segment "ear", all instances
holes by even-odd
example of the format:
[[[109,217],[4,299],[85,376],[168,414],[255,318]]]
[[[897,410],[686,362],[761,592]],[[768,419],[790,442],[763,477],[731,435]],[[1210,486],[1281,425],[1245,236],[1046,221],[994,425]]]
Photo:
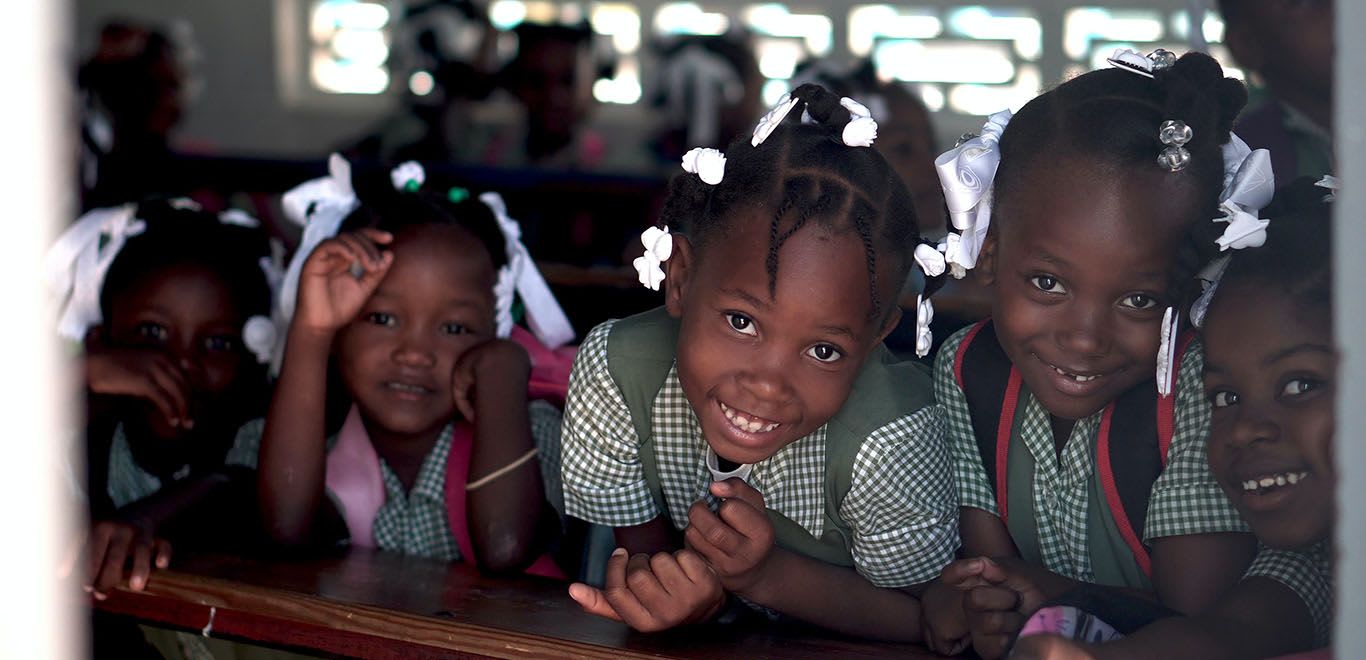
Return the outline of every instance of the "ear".
[[[877,343],[883,342],[899,324],[904,312],[900,305],[896,305],[894,299],[893,304],[893,309],[884,322],[883,327],[877,339]]]
[[[990,286],[995,282],[996,278],[997,259],[999,246],[998,233],[993,227],[985,238],[977,259],[976,265],[973,270],[979,283],[984,286]]]
[[[665,305],[668,312],[673,318],[681,318],[684,300],[691,277],[694,273],[696,254],[688,238],[676,232],[673,236],[673,245],[672,254],[666,263],[667,270],[664,282],[665,292]]]
[[[1224,41],[1238,64],[1243,68],[1259,75],[1265,63],[1265,56],[1261,42],[1247,24],[1246,16],[1242,21],[1226,26]]]

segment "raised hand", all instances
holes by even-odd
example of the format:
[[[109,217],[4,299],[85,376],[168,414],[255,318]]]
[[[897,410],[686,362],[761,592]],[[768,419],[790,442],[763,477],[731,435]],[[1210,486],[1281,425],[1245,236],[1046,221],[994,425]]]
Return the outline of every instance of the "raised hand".
[[[323,333],[334,332],[354,319],[386,274],[393,261],[393,252],[381,250],[381,246],[392,243],[392,234],[374,229],[362,229],[356,232],[341,234],[319,244],[305,262],[300,275],[297,303],[293,323],[300,328]]]
[[[497,403],[518,392],[525,393],[530,370],[530,359],[525,350],[514,341],[503,339],[494,339],[475,346],[461,355],[453,369],[452,378],[452,391],[457,409],[466,420],[474,421],[476,414],[476,403],[482,398],[491,400],[484,403]]]
[[[739,478],[733,477],[722,482],[712,482],[710,489],[712,495],[724,499],[715,514],[701,501],[694,503],[689,512],[689,525],[684,534],[686,547],[696,552],[706,560],[727,590],[743,594],[760,580],[763,566],[774,545],[775,535],[773,526],[767,515],[763,495]]]
[[[624,623],[641,632],[655,632],[685,624],[705,621],[715,616],[725,604],[725,593],[715,573],[699,555],[686,549],[671,553],[663,552],[650,556],[642,553],[630,557],[624,548],[618,548],[608,560],[604,586],[601,590],[582,583],[575,583],[569,587],[570,596],[587,612]]]
[[[192,428],[194,424],[189,412],[190,386],[184,371],[164,353],[156,350],[131,348],[107,348],[93,341],[87,348],[84,361],[86,383],[90,391],[98,394],[135,397],[149,401],[164,417],[171,427]]]

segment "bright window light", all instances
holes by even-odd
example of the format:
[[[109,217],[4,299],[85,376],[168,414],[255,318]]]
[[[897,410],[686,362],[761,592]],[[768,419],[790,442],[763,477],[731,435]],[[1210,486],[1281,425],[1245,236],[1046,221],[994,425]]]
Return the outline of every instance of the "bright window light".
[[[1213,11],[1207,11],[1202,22],[1202,30],[1206,43],[1219,43],[1223,41],[1225,25],[1217,13]],[[1188,41],[1190,31],[1190,16],[1188,11],[1182,10],[1174,13],[1170,21],[1172,38]]]
[[[662,5],[655,13],[654,28],[657,34],[720,35],[726,33],[730,25],[729,19],[725,14],[706,12],[697,4],[690,2],[675,2]]]
[[[1164,23],[1160,12],[1148,10],[1099,8],[1095,7],[1083,7],[1067,10],[1064,19],[1064,52],[1073,60],[1085,60],[1094,41],[1139,42],[1146,43],[1161,40],[1164,35]]]
[[[939,112],[945,107],[946,99],[943,89],[936,85],[922,84],[918,86],[919,95],[922,101],[930,112]]]
[[[310,77],[314,85],[324,92],[346,94],[381,94],[389,88],[389,75],[386,64],[389,56],[389,11],[382,2],[359,0],[320,0],[311,6],[309,24],[311,42]]]
[[[525,3],[518,0],[498,0],[489,6],[489,17],[492,24],[500,30],[507,30],[512,28],[524,21],[527,15],[527,9]]]
[[[949,12],[948,22],[952,32],[958,35],[975,39],[992,40],[1007,40],[1013,42],[1016,53],[1019,57],[1029,60],[1038,59],[1042,52],[1042,27],[1038,18],[1028,11],[971,6],[954,9]]]
[[[1014,85],[1004,86],[993,86],[974,84],[963,84],[954,86],[950,91],[948,97],[948,108],[960,113],[976,116],[985,116],[1005,108],[1016,111],[1038,94],[1042,86],[1041,74],[1035,65],[1020,66]]]
[[[592,7],[591,24],[595,32],[611,37],[614,49],[621,54],[634,53],[639,49],[641,40],[641,22],[639,13],[634,5],[613,3],[614,4],[599,4]]]
[[[762,96],[765,106],[773,106],[777,104],[784,94],[788,92],[790,87],[787,80],[769,80],[764,83],[762,90]]]
[[[987,43],[956,40],[938,40],[927,42],[903,40],[883,43],[876,48],[873,57],[880,77],[911,82],[930,82],[1003,84],[1015,80],[1016,66],[1009,53],[1009,46],[1002,43]]]
[[[799,38],[803,39],[808,50],[814,55],[823,56],[828,54],[832,44],[833,24],[827,16],[816,14],[791,14],[785,6],[778,4],[764,4],[750,6],[743,13],[744,23],[757,33],[776,37]]]
[[[856,57],[867,57],[872,51],[877,41],[884,39],[931,39],[939,36],[944,28],[934,10],[908,10],[888,5],[864,5],[853,8],[849,15],[849,49]]]

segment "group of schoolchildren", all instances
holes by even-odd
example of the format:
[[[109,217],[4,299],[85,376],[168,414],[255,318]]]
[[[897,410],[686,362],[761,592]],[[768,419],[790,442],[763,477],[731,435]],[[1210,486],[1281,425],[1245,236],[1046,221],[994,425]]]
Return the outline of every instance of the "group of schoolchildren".
[[[740,619],[791,619],[861,638],[918,642],[939,653],[1003,657],[1267,657],[1325,647],[1332,621],[1333,430],[1336,352],[1331,334],[1330,204],[1334,180],[1274,181],[1267,151],[1249,149],[1231,130],[1247,95],[1208,55],[1125,52],[988,123],[936,162],[954,232],[938,243],[921,239],[911,194],[875,148],[877,121],[863,104],[813,84],[799,86],[726,150],[689,151],[635,262],[642,283],[664,293],[660,309],[600,325],[581,340],[565,379],[571,333],[498,195],[439,185],[409,163],[367,186],[336,156],[329,175],[287,193],[285,211],[303,225],[303,243],[285,263],[241,213],[210,214],[187,200],[160,200],[89,212],[52,248],[47,276],[65,298],[59,332],[81,342],[88,411],[90,533],[86,587],[98,599],[117,586],[140,589],[172,560],[172,529],[211,551],[240,546],[250,536],[293,552],[320,552],[345,544],[472,564],[485,572],[574,580],[567,592],[585,611],[646,631]],[[904,314],[915,316],[919,352],[929,352],[933,293],[951,277],[975,277],[991,291],[992,316],[947,338],[928,369],[893,355],[882,343]],[[596,566],[572,526],[610,527],[614,540]],[[920,289],[914,310],[896,304],[908,281]]]

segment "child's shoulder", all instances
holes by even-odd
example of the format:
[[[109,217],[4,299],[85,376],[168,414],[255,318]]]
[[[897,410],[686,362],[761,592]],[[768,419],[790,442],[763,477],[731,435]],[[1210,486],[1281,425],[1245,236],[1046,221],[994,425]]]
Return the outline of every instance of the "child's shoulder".
[[[832,420],[832,424],[841,427],[855,437],[863,438],[892,423],[919,413],[935,403],[930,376],[926,368],[918,362],[898,359],[884,346],[879,345],[867,358],[846,402]]]
[[[674,364],[679,324],[661,307],[626,318],[606,321],[589,332],[577,352],[574,371],[582,377],[590,373],[608,372],[619,385],[642,380],[661,383]]]

